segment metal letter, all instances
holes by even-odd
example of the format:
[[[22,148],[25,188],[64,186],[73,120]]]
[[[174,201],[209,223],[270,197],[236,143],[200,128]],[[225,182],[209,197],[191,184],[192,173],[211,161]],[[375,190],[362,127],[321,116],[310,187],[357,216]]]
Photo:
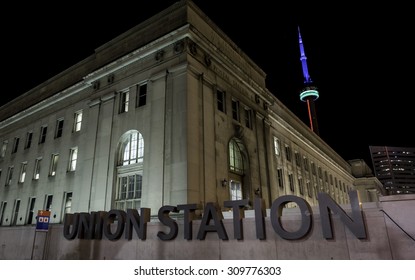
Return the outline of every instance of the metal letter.
[[[357,238],[362,239],[367,238],[365,226],[361,209],[360,209],[357,191],[354,190],[349,192],[349,196],[352,210],[351,217],[326,193],[318,193],[318,199],[319,203],[320,215],[322,226],[323,234],[324,238],[329,239],[333,238],[331,215],[329,209],[340,216],[341,221],[348,227]]]
[[[197,205],[195,204],[185,204],[181,205],[178,205],[177,208],[180,212],[180,210],[184,210],[184,239],[188,240],[192,240],[192,220],[196,219],[195,218],[195,210],[197,209]]]
[[[171,240],[176,238],[178,233],[178,226],[175,220],[171,218],[170,219],[169,213],[172,212],[179,212],[177,208],[178,207],[170,206],[162,206],[159,210],[158,215],[159,221],[170,228],[170,232],[167,234],[161,231],[158,232],[157,235],[161,240]]]
[[[233,212],[233,218],[234,234],[234,238],[238,240],[242,240],[243,238],[243,225],[242,220],[244,217],[244,209],[243,209],[249,202],[248,198],[243,200],[225,201],[224,202],[224,206],[227,207],[232,208]]]
[[[63,232],[64,236],[67,240],[71,240],[75,239],[77,232],[78,234],[79,217],[79,213],[69,214],[71,213],[66,213],[64,217],[64,223]],[[70,230],[72,227],[72,233]]]
[[[133,239],[132,238],[132,229],[134,228],[140,240],[145,240],[146,238],[147,224],[150,220],[150,215],[151,211],[150,208],[140,208],[141,216],[136,209],[127,209],[126,221],[126,225],[125,238],[129,240]]]
[[[207,203],[204,212],[200,226],[197,238],[200,240],[204,240],[207,232],[217,232],[218,235],[220,239],[224,240],[228,240],[228,237],[225,229],[223,225],[222,219],[223,217],[221,211],[212,203]],[[212,226],[209,223],[212,218],[214,222]]]
[[[254,204],[255,221],[256,229],[256,235],[257,239],[264,240],[266,239],[265,224],[265,219],[264,217],[266,216],[265,207],[264,208],[265,203],[263,199],[259,197],[255,197]]]
[[[104,219],[104,226],[103,228],[104,234],[109,240],[113,241],[118,240],[121,236],[123,232],[125,223],[125,218],[126,214],[124,211],[120,210],[110,210]],[[111,231],[111,225],[115,222],[113,221],[117,220],[117,228],[115,233],[113,234]]]
[[[292,195],[288,195],[279,197],[272,203],[271,212],[271,222],[275,232],[283,238],[289,240],[296,240],[302,238],[307,235],[311,227],[311,208],[309,204],[303,199],[299,197]],[[299,206],[301,213],[301,226],[297,231],[293,232],[289,232],[282,228],[281,222],[282,210],[285,204],[290,202],[295,202]]]

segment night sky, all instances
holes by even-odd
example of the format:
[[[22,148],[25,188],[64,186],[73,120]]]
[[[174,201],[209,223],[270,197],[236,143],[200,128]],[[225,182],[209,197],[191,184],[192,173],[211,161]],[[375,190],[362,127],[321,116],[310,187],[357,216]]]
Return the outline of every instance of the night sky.
[[[306,104],[299,100],[299,93],[303,86],[303,81],[298,42],[297,26],[301,31],[310,75],[320,93],[320,98],[315,102],[321,138],[346,160],[362,158],[371,166],[369,145],[415,147],[413,88],[415,58],[410,41],[413,34],[411,8],[408,4],[377,3],[376,9],[355,4],[349,1],[317,7],[308,2],[302,5],[297,1],[291,8],[286,1],[232,1],[235,5],[231,7],[222,5],[231,1],[195,0],[196,4],[261,68],[267,73],[267,88],[293,112],[308,125]],[[1,100],[3,104],[43,82],[92,54],[96,48],[175,2],[171,0],[126,2],[120,1],[91,5],[60,2],[55,7],[38,2],[28,4],[12,3],[1,11],[3,62],[3,78]]]

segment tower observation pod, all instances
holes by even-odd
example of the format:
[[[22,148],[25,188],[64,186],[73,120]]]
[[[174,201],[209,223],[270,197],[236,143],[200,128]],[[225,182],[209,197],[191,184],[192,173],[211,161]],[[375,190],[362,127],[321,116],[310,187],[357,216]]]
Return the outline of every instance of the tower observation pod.
[[[319,93],[317,89],[314,85],[308,72],[307,62],[307,58],[305,55],[304,47],[299,26],[298,29],[299,38],[300,56],[300,60],[302,64],[303,75],[304,79],[304,87],[300,93],[300,100],[307,103],[308,114],[310,125],[310,129],[319,136],[319,131],[318,127],[317,118],[315,107],[315,102],[319,97]]]

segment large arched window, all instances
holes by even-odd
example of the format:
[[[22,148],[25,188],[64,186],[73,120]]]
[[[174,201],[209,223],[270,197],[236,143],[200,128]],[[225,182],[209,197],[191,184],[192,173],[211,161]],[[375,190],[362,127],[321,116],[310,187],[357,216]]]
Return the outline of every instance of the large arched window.
[[[243,166],[243,161],[241,152],[240,147],[239,147],[237,142],[233,139],[232,139],[229,144],[229,166],[230,170],[239,174],[243,174],[244,167]]]
[[[117,179],[115,197],[115,209],[119,209],[123,210],[130,209],[139,209],[141,205],[143,173],[144,140],[141,134],[137,131],[133,130],[125,133],[120,140],[118,153],[117,174]]]
[[[244,174],[245,170],[244,161],[244,146],[239,139],[234,138],[229,141],[229,167],[230,175],[229,173],[230,179],[229,187],[230,195],[230,200],[238,200],[243,199],[243,194],[248,195],[247,190],[244,190]]]
[[[123,138],[122,147],[121,145],[122,152],[120,153],[122,157],[119,164],[122,165],[127,165],[142,162],[143,158],[144,150],[144,141],[142,135],[137,131],[132,131],[134,132],[129,132],[128,135],[125,135],[121,138]]]

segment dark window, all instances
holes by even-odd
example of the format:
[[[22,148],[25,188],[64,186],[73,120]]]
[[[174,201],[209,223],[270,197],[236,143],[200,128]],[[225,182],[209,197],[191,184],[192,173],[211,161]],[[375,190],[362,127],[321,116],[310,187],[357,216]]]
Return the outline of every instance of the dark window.
[[[63,127],[64,121],[63,119],[59,119],[58,121],[57,119],[56,125],[55,138],[58,138],[62,136],[63,131]]]
[[[44,143],[46,139],[47,130],[47,126],[42,126],[40,131],[39,144]]]
[[[31,132],[27,132],[25,145],[25,149],[26,149],[30,148],[32,141],[33,133]]]
[[[16,153],[18,149],[19,142],[19,138],[17,137],[15,137],[14,140],[13,144],[12,153]]]
[[[252,110],[248,108],[245,108],[245,126],[251,129],[252,129]]]
[[[217,95],[217,107],[219,111],[226,113],[226,107],[225,92],[219,90],[218,89],[216,93]]]
[[[136,103],[137,101],[136,107],[140,107],[146,105],[147,88],[147,84],[142,84],[137,86],[137,94]]]
[[[232,116],[234,120],[239,121],[240,121],[239,103],[239,101],[235,100],[232,100]]]

